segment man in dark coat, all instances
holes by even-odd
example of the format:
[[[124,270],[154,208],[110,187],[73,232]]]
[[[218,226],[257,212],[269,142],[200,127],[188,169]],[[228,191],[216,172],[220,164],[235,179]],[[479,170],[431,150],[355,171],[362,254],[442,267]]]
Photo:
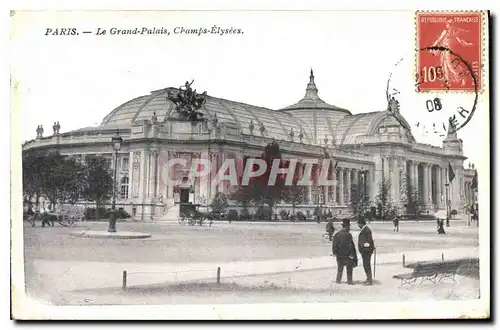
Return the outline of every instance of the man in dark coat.
[[[358,248],[362,257],[363,262],[363,266],[367,279],[363,284],[368,285],[372,285],[373,283],[371,267],[371,257],[375,249],[374,241],[373,240],[371,231],[364,220],[358,221],[358,224],[361,229],[359,233],[358,240]]]
[[[438,218],[439,225],[438,230],[438,234],[446,234],[445,230],[444,229],[444,220],[441,219],[440,221]]]
[[[393,232],[394,231],[397,232],[395,231],[399,232],[399,216],[396,215],[393,220],[394,228]]]
[[[334,227],[333,223],[333,219],[329,218],[327,223],[326,228],[325,227],[327,234],[328,232],[329,241],[332,241],[333,239],[333,235],[335,230]]]
[[[333,255],[336,256],[337,264],[337,272],[336,283],[341,283],[342,275],[344,267],[348,268],[347,269],[347,283],[351,285],[353,284],[352,276],[353,274],[353,268],[357,266],[357,255],[355,247],[352,236],[349,232],[350,226],[349,219],[344,219],[342,226],[343,228],[333,236],[332,251]]]

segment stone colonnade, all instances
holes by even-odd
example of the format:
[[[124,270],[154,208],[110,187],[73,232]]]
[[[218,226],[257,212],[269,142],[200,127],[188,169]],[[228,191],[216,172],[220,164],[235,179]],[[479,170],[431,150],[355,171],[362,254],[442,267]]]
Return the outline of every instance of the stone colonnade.
[[[216,173],[226,158],[234,157],[243,159],[243,152],[210,152],[206,150],[201,152],[179,151],[169,151],[158,147],[146,149],[132,150],[129,154],[129,168],[128,172],[129,178],[128,196],[130,202],[136,206],[135,215],[145,219],[159,215],[158,207],[171,207],[179,198],[179,191],[173,185],[166,182],[168,174],[165,169],[168,161],[173,158],[181,158],[186,159],[188,166],[183,169],[187,177],[193,159],[199,158],[206,159],[210,158],[212,166],[212,173]],[[330,167],[329,180],[337,179],[337,183],[329,186],[305,186],[305,200],[303,204],[314,205],[318,203],[328,206],[339,206],[344,207],[349,206],[351,199],[351,187],[360,183],[363,190],[366,194],[370,195],[373,178],[369,171],[365,170],[346,167],[337,167],[334,174]],[[226,181],[218,183],[208,176],[204,179],[197,178],[193,185],[189,185],[186,181],[186,187],[179,185],[183,188],[189,188],[189,202],[204,204],[210,202],[217,192],[227,193],[231,191],[230,183]]]
[[[405,198],[403,194],[408,193],[408,188],[405,186],[404,181],[409,186],[411,190],[418,192],[419,200],[420,204],[423,209],[432,212],[446,207],[446,185],[448,182],[448,168],[442,165],[423,162],[415,160],[408,160],[407,158],[398,156],[383,157],[381,162],[382,168],[378,170],[383,174],[378,176],[377,185],[383,177],[390,181],[390,194],[392,199],[401,210],[403,210]],[[448,187],[448,199],[452,208],[456,208],[460,201],[459,188],[459,180],[456,172],[457,177]]]
[[[397,207],[404,212],[404,183],[406,179],[413,189],[417,191],[421,207],[432,212],[438,209],[444,209],[446,205],[446,186],[448,175],[448,166],[413,160],[400,156],[382,156],[379,161],[375,161],[375,167],[367,166],[368,170],[349,167],[338,167],[329,174],[329,179],[337,179],[336,184],[329,186],[305,186],[304,204],[314,205],[319,203],[331,207],[349,207],[352,197],[352,187],[361,183],[360,189],[369,196],[370,201],[374,203],[379,192],[379,183],[384,177],[391,183],[390,194]],[[174,191],[174,186],[166,183],[165,165],[171,158],[185,158],[189,165],[194,158],[208,159],[210,153],[213,169],[212,173],[216,173],[227,157],[243,157],[242,152],[211,152],[207,150],[200,152],[175,152],[157,148],[130,151],[129,160],[129,200],[137,205],[137,210],[142,217],[157,215],[158,205],[163,205],[168,208],[173,205],[174,201],[178,201],[178,191]],[[189,202],[204,204],[209,202],[217,192],[222,192],[227,194],[231,191],[230,182],[216,183],[208,176],[207,179],[198,179],[190,189]],[[451,208],[459,209],[462,201],[461,197],[474,196],[470,186],[460,187],[460,168],[455,170],[456,177],[448,187],[448,197]],[[186,169],[186,176],[190,167]]]

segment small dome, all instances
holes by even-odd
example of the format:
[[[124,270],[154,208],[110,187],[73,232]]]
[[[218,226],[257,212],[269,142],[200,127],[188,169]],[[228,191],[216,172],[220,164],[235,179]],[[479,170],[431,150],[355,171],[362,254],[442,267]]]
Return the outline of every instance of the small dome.
[[[309,82],[306,88],[305,96],[298,102],[278,111],[293,115],[293,116],[302,120],[311,128],[311,134],[315,144],[324,144],[326,135],[331,142],[331,144],[336,144],[336,139],[335,138],[337,134],[336,127],[339,122],[345,117],[352,115],[350,111],[329,104],[322,100],[318,95],[318,90],[315,84],[313,70],[311,69]]]
[[[339,111],[345,114],[351,114],[351,112],[345,109],[340,108],[329,104],[322,100],[318,95],[318,90],[315,84],[314,79],[314,74],[311,68],[310,75],[310,80],[306,88],[306,93],[304,97],[297,103],[281,109],[281,111],[293,110],[306,109],[318,109]]]

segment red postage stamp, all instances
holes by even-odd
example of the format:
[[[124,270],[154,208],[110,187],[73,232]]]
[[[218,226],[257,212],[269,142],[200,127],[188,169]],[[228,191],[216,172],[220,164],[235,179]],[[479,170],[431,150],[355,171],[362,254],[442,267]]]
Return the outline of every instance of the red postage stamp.
[[[450,90],[476,92],[481,90],[482,84],[482,30],[483,18],[481,12],[416,12],[417,53],[417,70],[416,75],[418,92]]]

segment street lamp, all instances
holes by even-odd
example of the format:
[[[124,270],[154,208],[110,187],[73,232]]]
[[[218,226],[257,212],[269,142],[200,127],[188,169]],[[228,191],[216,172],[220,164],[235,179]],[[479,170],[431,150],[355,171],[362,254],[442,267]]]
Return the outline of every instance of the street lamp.
[[[116,232],[116,215],[115,211],[116,203],[116,194],[117,180],[116,178],[117,174],[117,170],[118,152],[121,148],[121,143],[122,145],[123,140],[119,134],[119,132],[117,129],[115,136],[113,136],[111,140],[113,149],[115,151],[114,156],[114,169],[113,184],[112,205],[109,220],[108,232]]]
[[[450,226],[449,221],[450,213],[449,208],[450,210],[449,199],[449,183],[445,183],[446,199],[446,224],[448,228]]]

